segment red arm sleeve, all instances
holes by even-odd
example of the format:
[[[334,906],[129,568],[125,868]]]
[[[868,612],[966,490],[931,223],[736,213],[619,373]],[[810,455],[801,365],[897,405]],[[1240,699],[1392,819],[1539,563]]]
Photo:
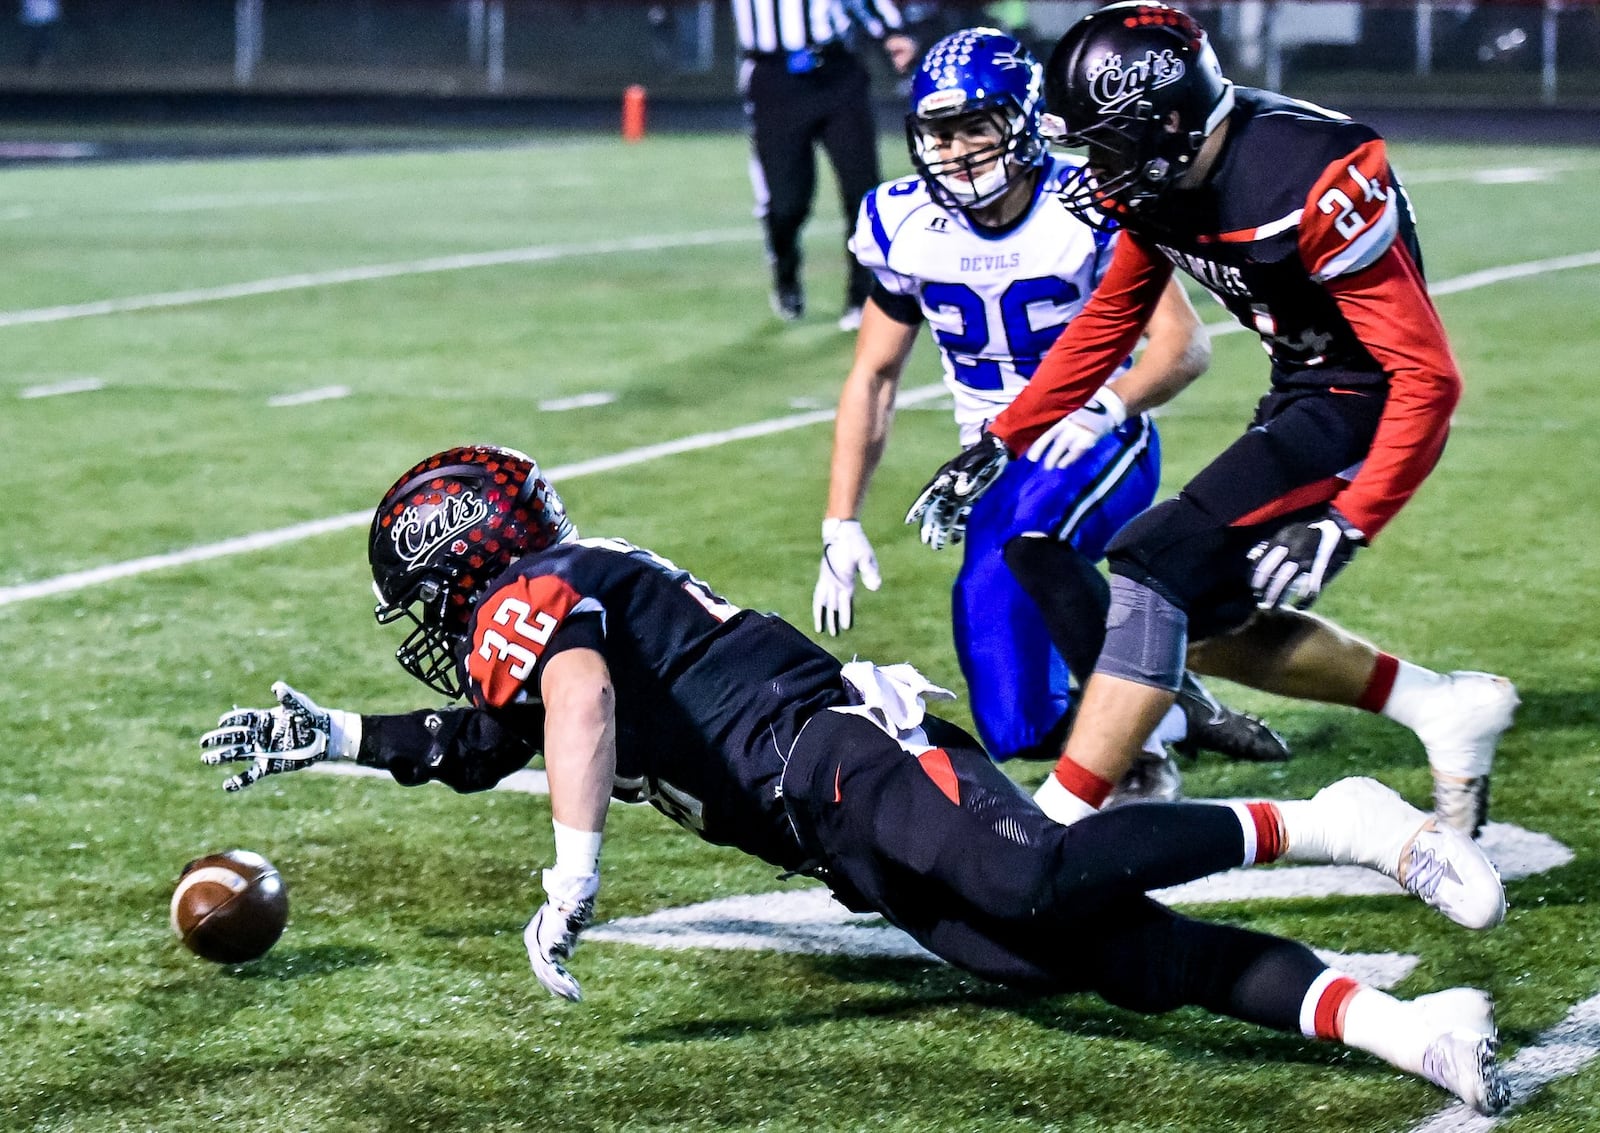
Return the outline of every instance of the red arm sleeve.
[[[1451,418],[1463,384],[1441,323],[1410,255],[1397,242],[1371,267],[1354,276],[1334,279],[1326,285],[1366,348],[1391,376],[1388,398],[1371,448],[1356,478],[1331,502],[1371,539],[1399,511],[1432,470],[1444,448]]]
[[[1125,231],[1119,238],[1107,273],[1082,311],[1067,326],[1048,351],[1025,388],[989,427],[989,431],[999,436],[1014,456],[1021,453],[1054,422],[1085,404],[1134,349],[1174,269],[1166,259],[1152,253]]]
[[[1309,193],[1299,233],[1300,256],[1313,277],[1322,281],[1362,344],[1390,376],[1388,399],[1369,453],[1355,479],[1331,502],[1371,539],[1399,511],[1434,467],[1444,447],[1451,415],[1460,397],[1461,379],[1443,328],[1415,262],[1399,238],[1399,196],[1381,139],[1371,139],[1329,165]]]

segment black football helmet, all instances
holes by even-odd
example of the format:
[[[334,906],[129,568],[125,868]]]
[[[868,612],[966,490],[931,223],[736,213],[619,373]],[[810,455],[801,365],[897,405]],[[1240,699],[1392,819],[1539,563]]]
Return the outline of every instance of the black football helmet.
[[[530,457],[513,449],[471,445],[437,453],[410,469],[385,493],[375,513],[369,537],[369,557],[377,600],[375,616],[382,625],[408,616],[415,627],[395,652],[401,666],[425,685],[449,697],[460,698],[464,691],[455,660],[460,645],[467,637],[472,606],[489,582],[519,558],[577,537],[561,499]]]
[[[1134,0],[1101,8],[1072,27],[1057,44],[1046,67],[1047,133],[1063,145],[1088,148],[1087,172],[1061,195],[1064,205],[1095,226],[1151,208],[1186,171],[1208,135],[1222,123],[1234,107],[1233,84],[1224,77],[1204,31],[1190,15],[1160,3]]]

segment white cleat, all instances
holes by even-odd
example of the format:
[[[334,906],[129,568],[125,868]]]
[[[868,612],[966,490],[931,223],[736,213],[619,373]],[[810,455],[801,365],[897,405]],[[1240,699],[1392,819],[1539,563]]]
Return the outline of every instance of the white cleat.
[[[1410,805],[1393,790],[1370,778],[1346,778],[1323,789],[1311,800],[1323,810],[1329,859],[1336,864],[1359,864],[1386,874],[1407,890],[1457,923],[1472,929],[1485,929],[1503,921],[1506,908],[1505,894],[1497,869],[1469,835],[1438,823],[1434,817]]]
[[[1520,701],[1514,685],[1506,678],[1482,672],[1459,671],[1446,675],[1438,688],[1429,694],[1429,702],[1415,730],[1426,751],[1434,780],[1435,813],[1444,824],[1475,837],[1488,815],[1489,778],[1499,737],[1510,727]]]
[[[1493,1116],[1503,1111],[1510,1103],[1510,1086],[1497,1060],[1498,1044],[1496,1037],[1464,1029],[1444,1032],[1426,1048],[1422,1062],[1422,1075],[1430,1081],[1455,1095],[1480,1115]]]

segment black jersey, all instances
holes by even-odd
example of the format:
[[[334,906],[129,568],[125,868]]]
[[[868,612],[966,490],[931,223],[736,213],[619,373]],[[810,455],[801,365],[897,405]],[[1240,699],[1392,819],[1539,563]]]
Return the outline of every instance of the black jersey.
[[[1084,405],[1136,345],[1176,266],[1209,289],[1243,325],[1257,332],[1272,361],[1272,383],[1278,389],[1360,395],[1361,387],[1384,387],[1385,408],[1365,460],[1330,502],[1371,539],[1397,513],[1431,471],[1442,451],[1462,381],[1422,278],[1411,211],[1376,132],[1332,112],[1257,90],[1239,90],[1221,150],[1200,187],[1171,190],[1150,209],[1119,218],[1125,226],[1110,267],[1083,311],[1064,329],[1024,390],[989,427],[1017,455],[1056,421]]]
[[[1322,108],[1260,90],[1238,89],[1226,144],[1206,183],[1194,190],[1170,192],[1149,215],[1129,217],[1127,228],[1212,292],[1243,325],[1257,332],[1274,363],[1275,384],[1325,384],[1315,369],[1352,371],[1385,382],[1384,367],[1373,357],[1323,284],[1371,265],[1398,239],[1421,271],[1421,256],[1409,201],[1387,161],[1378,135],[1370,128]],[[1345,373],[1340,384],[1359,380]]]
[[[562,544],[520,560],[491,584],[474,609],[469,650],[462,658],[473,704],[516,720],[518,707],[539,700],[538,667],[567,644],[597,648],[605,658],[614,687],[618,761],[613,796],[626,802],[649,801],[669,817],[715,843],[731,845],[791,869],[803,859],[784,813],[779,787],[783,765],[801,725],[820,708],[846,703],[838,660],[779,618],[736,607],[668,560],[619,540],[594,539]]]

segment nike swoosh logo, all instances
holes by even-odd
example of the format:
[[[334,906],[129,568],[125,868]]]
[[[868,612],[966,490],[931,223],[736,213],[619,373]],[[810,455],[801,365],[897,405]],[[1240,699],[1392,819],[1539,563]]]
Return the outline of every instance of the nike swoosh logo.
[[[840,781],[842,770],[842,765],[836,765],[835,788],[835,793],[834,802],[837,804],[842,803],[842,797]]]
[[[1080,407],[1081,411],[1086,411],[1096,415],[1107,415],[1108,411],[1104,406],[1096,403],[1090,402]]]
[[[1368,396],[1364,391],[1355,390],[1338,387],[1329,387],[1329,392],[1334,394],[1356,396]]]

